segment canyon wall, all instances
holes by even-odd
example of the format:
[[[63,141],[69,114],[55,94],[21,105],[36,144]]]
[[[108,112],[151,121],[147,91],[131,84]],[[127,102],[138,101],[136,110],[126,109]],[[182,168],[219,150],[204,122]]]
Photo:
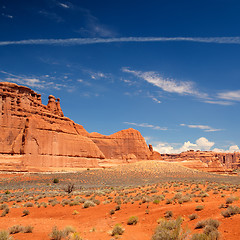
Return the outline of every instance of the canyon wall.
[[[100,134],[90,134],[80,125],[75,123],[64,115],[61,109],[60,100],[51,95],[49,97],[48,105],[42,105],[41,96],[29,88],[12,83],[0,82],[0,166],[6,168],[14,166],[17,169],[22,169],[27,166],[42,167],[94,167],[98,166],[99,159],[111,158],[112,159],[124,159],[130,158],[139,159],[148,159],[151,154],[144,139],[139,132],[133,129],[124,130],[109,136],[105,136]]]

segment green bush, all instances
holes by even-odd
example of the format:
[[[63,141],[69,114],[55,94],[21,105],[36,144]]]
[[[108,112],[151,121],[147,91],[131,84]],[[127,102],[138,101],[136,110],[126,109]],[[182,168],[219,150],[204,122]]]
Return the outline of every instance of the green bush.
[[[53,183],[56,183],[54,184],[59,183],[59,179],[55,178],[53,179]]]

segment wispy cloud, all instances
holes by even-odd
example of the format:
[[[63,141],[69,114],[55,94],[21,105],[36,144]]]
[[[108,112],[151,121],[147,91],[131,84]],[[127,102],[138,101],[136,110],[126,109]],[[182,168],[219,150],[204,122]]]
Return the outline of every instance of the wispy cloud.
[[[194,38],[190,37],[152,37],[122,37],[118,38],[114,37],[104,38],[100,38],[94,37],[96,38],[78,38],[56,39],[32,39],[16,41],[1,41],[0,44],[1,46],[12,45],[61,45],[65,46],[74,45],[80,45],[93,44],[121,42],[123,43],[126,42],[184,42],[182,41],[189,42],[209,43],[222,44],[240,44],[240,37],[207,37],[203,38],[199,37]],[[112,32],[105,31],[97,25],[93,23],[93,28],[97,33],[103,37],[112,36]],[[48,12],[42,11],[42,14],[48,14]]]
[[[227,106],[235,104],[234,103],[229,101],[225,101],[211,100],[205,100],[207,101],[203,101],[206,103],[220,105]]]
[[[172,93],[177,93],[183,95],[192,95],[203,98],[207,98],[207,94],[198,92],[195,88],[194,83],[189,81],[178,81],[174,79],[167,78],[161,77],[158,73],[154,72],[144,72],[132,70],[130,70],[127,68],[123,68],[122,71],[125,72],[130,73],[134,75],[143,79],[149,83],[155,86],[160,88],[164,91]]]
[[[221,99],[233,101],[240,101],[240,90],[236,90],[234,91],[228,91],[220,93],[219,93],[217,97]]]
[[[59,90],[64,87],[64,88],[67,87],[65,84],[57,83],[53,82],[49,75],[39,76],[41,77],[32,76],[18,75],[3,71],[0,71],[1,75],[2,73],[4,77],[2,79],[0,76],[0,81],[14,82],[14,83],[26,85],[30,87],[41,89],[48,88],[52,88],[58,90]],[[68,87],[68,89],[72,88],[70,87]]]
[[[156,126],[146,123],[140,123],[128,122],[124,122],[124,124],[132,125],[140,127],[149,128],[151,128],[155,130],[160,130],[165,131],[169,129],[165,127]]]
[[[58,6],[63,7],[61,8],[69,9],[71,7],[70,3],[67,3],[57,2]]]
[[[1,15],[4,17],[11,19],[13,19],[13,16],[8,14],[2,13]]]
[[[205,132],[211,132],[222,131],[222,129],[216,129],[206,125],[199,125],[185,124],[180,124],[180,126],[185,126],[189,128],[195,128],[203,130]]]

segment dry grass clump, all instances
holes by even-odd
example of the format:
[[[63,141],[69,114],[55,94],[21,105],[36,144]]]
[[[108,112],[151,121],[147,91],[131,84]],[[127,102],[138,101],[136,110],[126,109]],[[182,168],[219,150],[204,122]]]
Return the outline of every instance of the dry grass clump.
[[[188,216],[190,220],[193,220],[198,218],[198,215],[194,213]]]
[[[183,220],[180,217],[175,220],[172,220],[160,219],[158,223],[160,223],[159,224],[156,229],[154,235],[152,236],[152,240],[164,240],[169,239],[178,240],[182,240],[187,239],[188,233],[188,232],[182,229],[181,225]]]
[[[66,226],[63,230],[59,230],[55,225],[52,229],[52,231],[49,236],[51,240],[60,240],[66,238],[70,240],[82,240],[82,239],[76,231],[74,227],[70,226]]]
[[[198,233],[193,235],[191,240],[216,240],[220,239],[220,233],[218,232],[219,222],[220,221],[212,219],[209,219],[205,220],[198,222],[195,228],[204,228],[203,233]]]
[[[138,221],[138,217],[136,216],[132,216],[128,219],[127,224],[130,225],[136,225]]]
[[[9,232],[4,230],[3,230],[1,231],[0,232],[0,240],[12,240],[12,238],[13,237],[9,236]]]
[[[226,200],[226,204],[232,204],[233,202],[238,200],[239,198],[240,197],[230,196],[232,197],[228,197]]]
[[[83,205],[83,209],[84,208],[94,207],[96,205],[93,201],[87,200],[86,200]]]
[[[204,209],[204,206],[202,205],[198,205],[197,207],[196,205],[195,211],[200,211]]]
[[[111,233],[112,236],[116,236],[121,235],[123,234],[125,230],[120,224],[116,224],[113,229]]]
[[[237,206],[231,206],[233,205],[229,206],[226,210],[221,212],[222,216],[226,218],[227,217],[234,216],[232,215],[240,214],[240,208]]]

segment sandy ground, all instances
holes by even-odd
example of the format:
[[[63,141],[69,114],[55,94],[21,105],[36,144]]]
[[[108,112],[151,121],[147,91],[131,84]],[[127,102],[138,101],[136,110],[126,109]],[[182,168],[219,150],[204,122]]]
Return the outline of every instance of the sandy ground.
[[[106,204],[102,204],[109,196],[114,198],[119,192],[113,191],[105,196],[96,196],[96,199],[100,199],[101,204],[85,209],[81,205],[71,206],[58,204],[54,206],[48,205],[45,209],[42,205],[39,209],[36,205],[28,208],[23,207],[24,202],[16,203],[21,207],[17,208],[11,208],[16,201],[7,202],[10,208],[10,212],[4,217],[0,217],[0,230],[6,230],[14,225],[20,225],[25,226],[30,225],[34,227],[33,233],[19,233],[12,235],[14,239],[23,240],[31,239],[42,240],[50,239],[49,235],[54,225],[61,229],[69,225],[74,227],[84,240],[105,240],[116,239],[109,234],[115,224],[120,223],[125,228],[125,232],[118,238],[124,240],[150,240],[157,225],[157,219],[164,217],[165,211],[173,211],[173,220],[179,216],[184,217],[183,228],[188,228],[191,236],[192,233],[202,232],[202,229],[198,230],[194,229],[197,222],[201,220],[209,218],[216,219],[220,222],[219,230],[221,234],[221,239],[226,240],[235,240],[240,239],[240,215],[235,215],[229,218],[224,218],[220,213],[225,209],[219,209],[220,204],[225,204],[226,198],[232,195],[236,197],[240,197],[240,192],[238,188],[235,193],[231,190],[222,190],[217,194],[213,194],[213,190],[208,192],[209,196],[204,198],[204,202],[198,197],[192,198],[190,202],[180,204],[178,203],[166,204],[166,200],[160,201],[159,205],[152,202],[140,204],[141,200],[131,203],[131,201],[126,204],[121,204],[121,209],[110,216],[110,210],[115,208],[117,204],[113,202]],[[175,187],[173,185],[169,188],[161,185],[158,187],[150,184],[141,188],[140,186],[129,189],[133,192],[126,195],[135,195],[143,190],[149,188],[154,189],[158,192],[154,194],[161,194],[165,190],[169,191],[165,195],[165,199],[173,197],[183,185]],[[27,182],[37,180],[42,177],[37,175],[32,176],[19,173],[17,174],[9,174],[5,173],[0,175],[0,179],[11,182],[14,178],[14,182]],[[147,166],[135,164],[126,168],[122,167],[114,170],[117,178],[117,171],[124,175],[124,173],[128,174],[132,170],[142,172],[153,172],[156,166]],[[130,216],[137,216],[139,220],[136,225],[126,225]],[[190,221],[188,216],[193,213],[197,213],[198,218]],[[204,210],[195,212],[196,205],[204,205]],[[23,218],[22,213],[24,209],[28,209],[31,213]],[[196,184],[189,184],[190,189],[183,193],[190,193]],[[57,199],[60,203],[63,198],[68,200],[68,196],[58,196]],[[181,173],[181,167],[177,167],[173,172]],[[240,206],[240,199],[231,204]],[[48,197],[38,201],[48,203]],[[207,187],[201,184],[198,186],[202,189]],[[5,188],[2,185],[2,195],[4,195]],[[10,191],[11,192],[18,191],[18,188]],[[79,213],[73,216],[75,210]],[[145,210],[149,211],[148,215]],[[149,193],[150,197],[153,193]],[[221,194],[225,194],[224,198]],[[195,202],[197,198],[200,200]],[[167,169],[167,172],[171,170]]]

